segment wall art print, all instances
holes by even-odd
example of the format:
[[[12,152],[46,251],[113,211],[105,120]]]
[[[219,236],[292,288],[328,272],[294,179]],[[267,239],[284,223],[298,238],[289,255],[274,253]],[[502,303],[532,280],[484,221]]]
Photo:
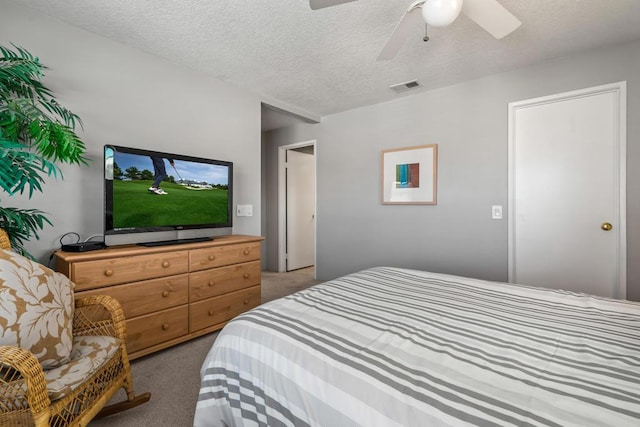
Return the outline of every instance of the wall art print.
[[[424,204],[435,205],[437,201],[437,143],[411,147],[382,150],[382,204]]]

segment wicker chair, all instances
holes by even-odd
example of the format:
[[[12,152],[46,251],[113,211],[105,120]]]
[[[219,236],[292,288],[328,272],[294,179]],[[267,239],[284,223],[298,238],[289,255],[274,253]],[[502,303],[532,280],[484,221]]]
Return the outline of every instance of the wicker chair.
[[[0,229],[0,248],[3,249],[10,250],[11,246],[9,238],[6,232],[2,229]]]
[[[91,419],[112,414],[142,404],[149,400],[151,393],[144,393],[138,396],[134,395],[131,373],[125,345],[125,321],[122,309],[116,300],[105,295],[76,299],[73,317],[73,337],[108,338],[118,348],[104,362],[92,368],[94,370],[81,378],[81,383],[65,389],[62,396],[52,394],[50,381],[45,378],[46,371],[34,354],[20,347],[0,346],[0,426],[32,426],[41,427],[86,426]],[[126,390],[127,400],[105,407],[105,405],[120,388]],[[0,247],[4,249],[11,248],[5,231],[0,229]]]

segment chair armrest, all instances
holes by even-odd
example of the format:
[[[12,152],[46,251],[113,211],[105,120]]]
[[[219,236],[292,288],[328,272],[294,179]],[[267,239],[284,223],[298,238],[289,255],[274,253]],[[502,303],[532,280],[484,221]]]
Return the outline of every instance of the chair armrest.
[[[73,324],[73,336],[111,336],[119,339],[124,343],[126,340],[126,326],[124,314],[120,304],[115,298],[105,295],[94,296],[79,298],[75,299],[75,310]]]
[[[8,407],[3,409],[10,409],[21,411],[30,411],[35,420],[43,418],[48,419],[50,402],[47,390],[43,368],[35,356],[30,352],[19,347],[7,346],[0,346],[0,387],[2,400]]]

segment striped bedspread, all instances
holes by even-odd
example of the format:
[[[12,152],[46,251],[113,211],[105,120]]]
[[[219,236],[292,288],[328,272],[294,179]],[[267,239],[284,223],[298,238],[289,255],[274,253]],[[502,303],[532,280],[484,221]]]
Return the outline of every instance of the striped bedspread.
[[[205,360],[201,372],[202,381],[194,421],[194,426],[441,426],[445,425],[582,426],[640,426],[640,304],[560,291],[525,287],[411,270],[381,267],[370,269],[327,282],[285,298],[267,303],[234,319],[223,329]]]

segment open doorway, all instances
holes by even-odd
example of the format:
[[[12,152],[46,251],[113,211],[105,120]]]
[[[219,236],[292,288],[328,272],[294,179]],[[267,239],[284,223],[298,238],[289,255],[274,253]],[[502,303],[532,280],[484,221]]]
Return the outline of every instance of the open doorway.
[[[316,227],[315,223],[316,199],[316,154],[315,140],[300,143],[287,145],[279,147],[279,272],[285,272],[315,266]]]

